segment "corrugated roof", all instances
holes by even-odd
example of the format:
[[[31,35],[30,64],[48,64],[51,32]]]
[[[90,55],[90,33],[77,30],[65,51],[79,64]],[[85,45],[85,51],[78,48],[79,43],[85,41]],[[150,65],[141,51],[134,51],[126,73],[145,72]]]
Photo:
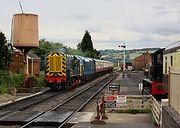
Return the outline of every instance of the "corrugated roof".
[[[171,44],[166,47],[164,52],[162,53],[167,54],[177,51],[179,51],[180,47],[180,40]]]
[[[171,49],[177,47],[179,47],[180,45],[180,40],[178,41],[177,41],[173,43],[168,45],[165,50]]]

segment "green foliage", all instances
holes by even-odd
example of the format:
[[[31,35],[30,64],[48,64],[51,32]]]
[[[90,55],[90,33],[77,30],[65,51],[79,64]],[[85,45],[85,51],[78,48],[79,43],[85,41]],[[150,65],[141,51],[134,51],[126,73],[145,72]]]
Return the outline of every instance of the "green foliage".
[[[43,73],[41,70],[40,75],[39,77],[33,76],[28,79],[31,79],[32,81],[32,86],[41,88],[45,86],[44,79],[44,74],[45,76],[44,71]]]
[[[17,74],[1,70],[0,71],[0,93],[7,93],[10,87],[15,86],[17,88],[21,88],[19,87],[23,86],[23,84],[24,78],[22,72],[21,74]]]
[[[105,50],[99,50],[100,54],[102,59],[111,61],[112,62],[117,63],[119,58],[120,62],[121,64],[123,60],[123,52],[125,51],[121,50],[117,50],[109,49],[109,50],[107,49]],[[148,53],[152,53],[160,48],[144,48],[142,49],[135,49],[127,50],[127,49],[125,50],[126,54],[126,62],[132,62],[134,58],[138,57],[139,56],[148,51]]]
[[[8,72],[4,70],[0,70],[0,84],[3,82],[8,82],[9,80],[8,76]]]
[[[132,114],[145,113],[150,113],[150,109],[119,109],[117,110],[116,111],[116,112],[121,113],[128,113]]]
[[[87,30],[83,38],[82,42],[86,42],[84,43],[83,43],[86,47],[84,51],[82,51],[81,46],[82,46],[82,43],[77,44],[80,46],[78,46],[78,50],[70,48],[65,46],[61,43],[57,42],[51,42],[44,39],[39,40],[39,46],[31,51],[32,52],[37,55],[41,58],[40,70],[43,70],[43,72],[46,68],[46,57],[48,53],[56,52],[59,53],[63,52],[67,54],[74,55],[78,55],[86,57],[97,58],[97,59],[100,58],[100,52],[95,49],[93,49],[93,45],[92,42],[91,37],[88,31]],[[87,45],[86,44],[87,42]]]
[[[87,31],[86,30],[82,40],[80,47],[82,51],[82,52],[89,51],[93,51],[93,43],[92,42],[90,33]]]
[[[14,87],[19,88],[23,86],[24,82],[24,78],[23,73],[18,74],[14,73],[10,73],[10,77],[9,75],[10,79],[10,82],[11,86],[16,86]]]
[[[5,35],[1,32],[0,33],[0,69],[2,70],[3,69],[7,69],[7,67],[11,59],[11,54],[9,50],[8,51],[7,43]]]
[[[75,55],[86,56],[85,52],[82,52],[82,51],[70,48],[65,48],[66,53],[71,55]]]
[[[8,92],[8,84],[6,82],[2,82],[0,85],[0,93],[2,93],[3,94]]]
[[[0,93],[6,93],[8,90],[8,76],[6,71],[4,71],[0,70]]]
[[[31,51],[33,52],[33,53],[37,55],[41,58],[40,70],[45,70],[45,62],[46,56],[48,53],[55,52],[59,52],[61,48],[62,49],[64,47],[63,44],[56,42],[52,42],[44,40],[46,39],[42,39],[40,40],[39,41],[39,46]]]
[[[38,79],[38,86],[41,88],[45,86],[45,83],[44,78],[45,74],[42,70],[40,73],[40,75]]]
[[[86,30],[81,43],[78,43],[77,48],[79,50],[80,50],[85,53],[86,57],[94,58],[99,59],[100,59],[100,52],[93,48],[93,42],[92,42],[90,33],[87,31]]]

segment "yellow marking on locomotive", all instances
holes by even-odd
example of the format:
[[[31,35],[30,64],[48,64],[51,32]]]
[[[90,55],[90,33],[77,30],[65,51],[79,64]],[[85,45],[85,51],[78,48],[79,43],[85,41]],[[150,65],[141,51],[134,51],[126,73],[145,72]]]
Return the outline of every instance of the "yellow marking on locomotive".
[[[83,66],[84,65],[80,64],[80,76],[82,76],[82,70]]]
[[[51,55],[50,53],[47,57],[47,64],[46,75],[49,76],[66,76],[66,67],[65,62],[66,60],[64,55],[63,54],[53,53]]]

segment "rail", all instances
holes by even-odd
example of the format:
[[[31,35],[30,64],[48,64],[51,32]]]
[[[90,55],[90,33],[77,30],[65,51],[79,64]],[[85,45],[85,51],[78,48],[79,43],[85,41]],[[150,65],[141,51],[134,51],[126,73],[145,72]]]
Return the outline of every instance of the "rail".
[[[98,83],[99,82],[95,83],[91,86],[89,86],[89,87],[82,90],[78,93],[67,99],[57,106],[56,106],[47,112],[47,113],[53,111],[54,111],[60,107],[64,105],[63,104],[67,103],[68,102],[79,95],[80,95],[87,90],[94,86],[98,84]],[[95,93],[94,95],[90,97],[91,98],[87,100],[86,103],[82,104],[82,106],[77,109],[73,112],[72,111],[72,115],[71,113],[59,126],[56,126],[59,128],[66,124],[81,108],[82,110],[82,108],[90,99],[96,95]],[[36,120],[40,119],[45,113],[43,113],[41,114],[29,122],[19,128],[24,128],[29,127],[34,124]],[[103,87],[106,87],[104,86],[107,84],[112,80],[114,79],[112,77],[106,84],[104,84],[105,85],[100,88],[103,89]],[[105,82],[104,80],[99,81],[102,82],[102,81]]]

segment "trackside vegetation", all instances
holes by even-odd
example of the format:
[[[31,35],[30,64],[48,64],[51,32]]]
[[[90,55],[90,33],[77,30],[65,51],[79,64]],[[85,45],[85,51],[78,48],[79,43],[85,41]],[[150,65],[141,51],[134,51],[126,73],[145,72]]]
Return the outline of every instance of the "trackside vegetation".
[[[119,109],[115,110],[108,111],[110,112],[123,113],[137,114],[140,113],[146,113],[144,114],[150,113],[150,109]]]

